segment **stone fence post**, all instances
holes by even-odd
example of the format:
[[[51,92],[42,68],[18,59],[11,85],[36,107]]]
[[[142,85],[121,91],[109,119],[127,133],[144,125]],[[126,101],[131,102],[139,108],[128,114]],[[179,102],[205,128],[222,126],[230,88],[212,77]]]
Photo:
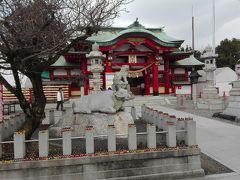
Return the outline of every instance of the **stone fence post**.
[[[134,124],[128,124],[128,149],[131,150],[136,150],[137,148],[137,140],[136,129],[136,125]]]
[[[175,123],[171,122],[167,122],[167,134],[166,138],[167,146],[170,147],[176,147],[176,127]]]
[[[63,145],[63,155],[71,155],[72,153],[72,138],[71,140],[72,131],[71,127],[64,127],[63,129],[62,127],[62,131]]]
[[[87,126],[85,129],[86,146],[86,154],[93,154],[94,152],[94,139],[93,130],[94,130],[92,126]]]
[[[49,143],[48,138],[49,140],[49,134],[48,130],[40,130],[39,133],[39,157],[47,157],[49,153]]]
[[[186,145],[190,146],[198,144],[196,142],[196,121],[190,120],[185,120],[185,125],[186,135],[186,139],[185,141]]]
[[[14,135],[14,159],[23,159],[25,155],[26,151],[25,144],[24,140],[25,142],[25,133],[23,132],[15,132]]]
[[[150,148],[156,148],[156,126],[152,124],[147,124],[147,147]]]
[[[133,105],[131,108],[131,115],[134,121],[137,119],[136,109]]]
[[[142,120],[145,120],[146,122],[146,108],[147,108],[145,104],[144,103],[141,107],[141,116]]]
[[[108,150],[109,152],[114,151],[116,151],[116,130],[114,125],[108,125],[108,133],[107,131],[108,135]]]
[[[159,114],[157,110],[154,110],[153,115],[153,124],[156,125],[159,121]]]
[[[163,112],[159,111],[158,112],[158,120],[156,124],[156,125],[158,128],[159,129],[163,129]]]
[[[165,131],[167,130],[167,123],[169,120],[169,114],[167,113],[163,113],[162,117],[163,117],[162,129]]]

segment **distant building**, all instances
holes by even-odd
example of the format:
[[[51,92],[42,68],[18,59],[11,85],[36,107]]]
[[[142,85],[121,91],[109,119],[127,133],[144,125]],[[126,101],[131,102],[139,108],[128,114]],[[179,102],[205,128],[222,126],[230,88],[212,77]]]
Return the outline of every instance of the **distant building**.
[[[231,82],[237,80],[237,77],[236,72],[231,69],[232,68],[226,67],[222,67],[224,68],[217,68],[215,72],[215,78],[216,86],[219,90],[219,95],[223,97],[224,91],[226,96],[229,96],[229,92],[232,88]]]

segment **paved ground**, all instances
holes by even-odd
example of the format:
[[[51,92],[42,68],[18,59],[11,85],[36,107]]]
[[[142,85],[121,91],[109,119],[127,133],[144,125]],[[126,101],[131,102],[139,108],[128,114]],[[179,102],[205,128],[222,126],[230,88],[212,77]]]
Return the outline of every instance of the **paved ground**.
[[[240,179],[240,138],[239,140],[240,134],[240,127],[235,125],[204,117],[173,109],[168,107],[159,106],[155,105],[154,108],[170,114],[174,114],[178,117],[193,117],[197,124],[197,137],[198,143],[203,153],[204,153],[236,172],[231,174],[208,176],[204,178],[200,178],[199,180],[204,179],[208,179],[231,180]],[[210,113],[205,115],[205,116],[209,116]]]

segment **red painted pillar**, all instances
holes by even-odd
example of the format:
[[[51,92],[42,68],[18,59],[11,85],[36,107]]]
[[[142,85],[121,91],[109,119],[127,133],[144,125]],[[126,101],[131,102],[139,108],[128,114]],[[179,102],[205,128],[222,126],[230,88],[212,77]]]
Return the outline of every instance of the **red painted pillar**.
[[[188,81],[188,71],[186,67],[185,72],[185,81]]]
[[[145,95],[149,95],[150,93],[150,73],[148,71],[147,69],[144,75],[144,81],[145,87],[144,85],[145,89]]]
[[[153,77],[153,96],[158,96],[159,94],[159,85],[158,70],[158,64],[154,63],[152,67]]]
[[[172,78],[172,82],[176,81],[175,80],[174,68],[171,69]],[[173,82],[172,85],[172,93],[175,93],[175,88]]]
[[[84,59],[82,62],[82,74],[85,76],[87,76],[87,59]],[[88,95],[89,87],[89,81],[86,77],[84,80],[84,95]]]
[[[168,60],[164,60],[164,78],[165,82],[164,80],[165,86],[165,94],[169,94],[169,89],[170,85],[169,78],[169,61]]]
[[[112,71],[112,59],[107,59],[105,63],[105,72],[103,74],[103,81],[104,89],[106,89],[106,75],[107,73],[111,73]]]

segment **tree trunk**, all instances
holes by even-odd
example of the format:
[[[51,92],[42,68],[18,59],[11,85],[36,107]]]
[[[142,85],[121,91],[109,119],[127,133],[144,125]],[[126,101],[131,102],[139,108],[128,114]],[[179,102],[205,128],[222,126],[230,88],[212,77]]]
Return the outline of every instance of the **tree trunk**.
[[[33,89],[33,94],[34,96],[31,109],[31,113],[34,119],[33,127],[34,129],[38,127],[45,115],[44,112],[46,104],[46,100],[45,95],[43,89],[41,75],[41,73],[35,73],[30,76],[32,77],[29,77],[31,81]]]
[[[29,138],[30,138],[33,132],[38,128],[41,123],[41,122],[45,115],[44,112],[46,103],[46,99],[44,93],[42,84],[41,73],[30,73],[32,74],[28,74],[28,78],[29,78],[32,84],[34,98],[30,108],[30,113],[31,114],[27,115],[26,121],[23,127],[24,131],[25,129],[26,137]]]

